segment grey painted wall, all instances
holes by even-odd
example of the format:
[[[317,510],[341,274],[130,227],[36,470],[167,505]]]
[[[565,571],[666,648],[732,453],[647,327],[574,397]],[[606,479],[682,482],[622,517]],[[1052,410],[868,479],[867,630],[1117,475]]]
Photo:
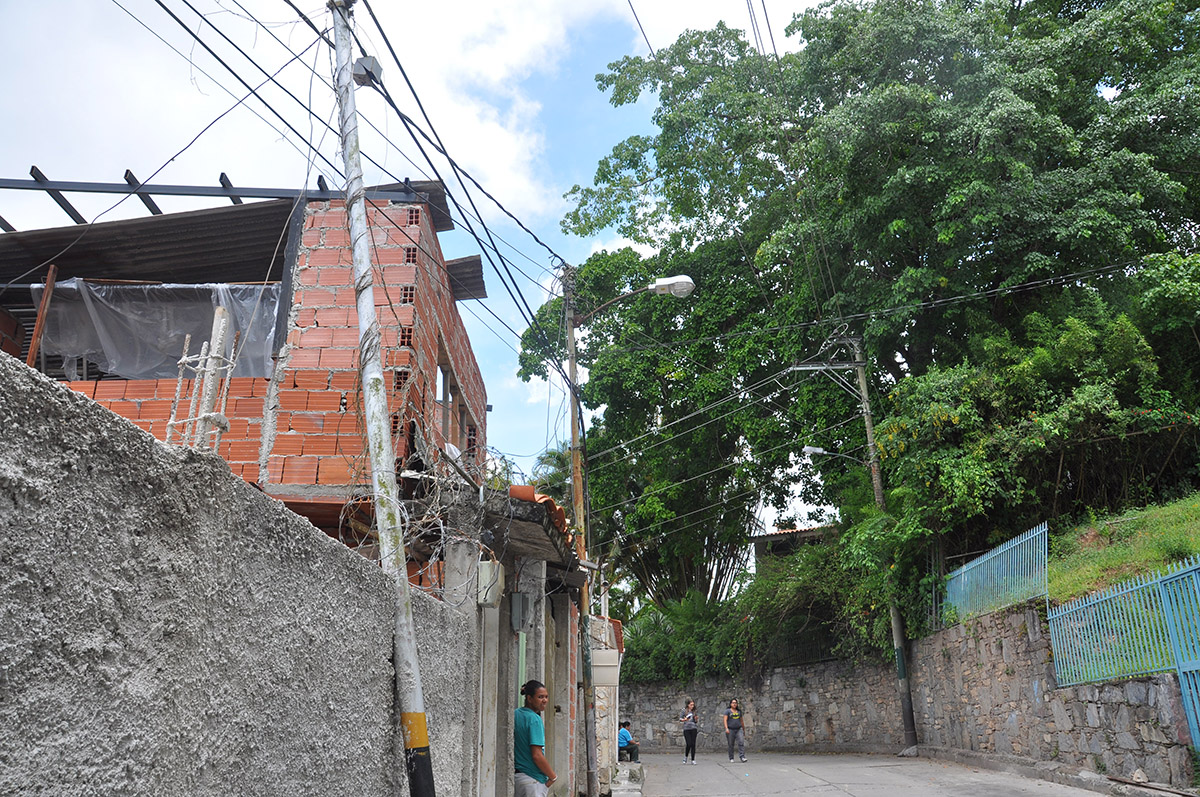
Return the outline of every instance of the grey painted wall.
[[[394,723],[392,654],[394,587],[378,568],[231,474],[221,459],[166,446],[80,395],[51,382],[8,355],[0,355],[0,794],[157,795],[388,795],[406,792]],[[463,784],[473,783],[475,672],[473,617],[416,594],[418,634],[439,795],[464,793]]]

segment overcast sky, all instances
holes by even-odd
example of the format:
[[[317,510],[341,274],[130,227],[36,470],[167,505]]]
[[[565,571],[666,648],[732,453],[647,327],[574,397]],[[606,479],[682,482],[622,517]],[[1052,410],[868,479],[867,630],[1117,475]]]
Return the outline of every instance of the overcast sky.
[[[154,183],[215,185],[224,171],[235,185],[282,188],[315,187],[318,173],[336,188],[342,182],[324,157],[341,169],[336,137],[323,123],[336,126],[335,99],[330,87],[333,54],[282,0],[125,0],[46,0],[5,4],[5,23],[0,28],[0,72],[7,123],[0,127],[1,178],[27,178],[32,164],[55,180],[121,182],[125,170]],[[619,244],[614,235],[591,240],[564,237],[557,228],[566,206],[561,197],[574,183],[590,184],[596,162],[626,135],[650,131],[650,103],[615,110],[595,87],[594,76],[623,55],[649,53],[627,0],[450,0],[416,3],[373,0],[372,5],[451,156],[563,257],[577,264],[598,248]],[[514,458],[527,473],[537,453],[568,436],[562,386],[523,383],[515,377],[517,339],[477,302],[460,303],[494,410],[488,418],[488,444]],[[709,29],[719,20],[746,31],[752,6],[765,39],[767,19],[779,50],[794,49],[782,32],[802,3],[779,0],[635,0],[634,5],[652,47],[665,47],[686,29]],[[383,167],[363,162],[368,184],[406,178],[430,179],[432,172],[394,114],[370,90],[357,93],[365,153]],[[534,309],[546,296],[538,284],[549,284],[550,255],[477,195],[486,222],[514,248],[504,253],[528,276],[516,275]],[[63,226],[71,222],[46,195],[36,192],[2,191],[0,215],[19,230]],[[248,91],[164,9],[171,11],[255,88],[265,75],[221,38],[222,32],[285,84],[296,99],[268,85],[262,94],[297,132],[292,132],[257,99],[233,107]],[[414,101],[364,7],[356,5],[357,26],[368,50],[383,64],[384,82],[407,114],[418,117]],[[519,333],[525,326],[516,307],[485,262],[489,309]],[[447,258],[480,253],[478,245],[463,232],[441,235]],[[69,197],[89,220],[108,210],[114,197],[76,194]],[[142,204],[133,198],[100,217],[100,221],[146,215]],[[323,29],[332,24],[324,4],[299,0],[295,4]],[[213,205],[211,200],[157,199],[166,212]]]

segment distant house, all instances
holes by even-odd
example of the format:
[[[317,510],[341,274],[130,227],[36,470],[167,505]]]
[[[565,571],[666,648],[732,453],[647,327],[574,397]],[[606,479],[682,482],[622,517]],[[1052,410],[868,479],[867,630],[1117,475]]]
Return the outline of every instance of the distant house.
[[[798,550],[801,546],[825,541],[837,528],[832,525],[824,525],[801,529],[787,529],[777,528],[771,532],[761,531],[751,537],[754,545],[754,556],[756,562],[770,556],[785,556]]]
[[[378,559],[359,390],[358,331],[350,242],[344,202],[307,200],[303,196],[143,218],[0,235],[0,352],[26,360],[40,315],[43,331],[32,364],[161,440],[178,440],[187,429],[195,378],[179,372],[186,339],[190,355],[208,342],[217,306],[228,310],[232,326],[228,351],[236,362],[221,406],[227,424],[217,448],[233,472],[368,558]],[[475,651],[481,701],[463,721],[480,731],[473,762],[477,794],[511,792],[511,728],[517,682],[536,677],[551,688],[547,752],[572,794],[582,773],[579,623],[580,555],[560,507],[529,489],[509,494],[485,490],[487,392],[456,303],[486,297],[479,256],[445,261],[436,234],[453,228],[442,185],[430,182],[385,186],[368,214],[375,306],[381,329],[396,469],[409,513],[429,521],[407,547],[410,582],[438,596],[453,590],[459,607],[477,617],[463,650]],[[450,539],[470,542],[469,570],[458,563],[452,585],[441,547]],[[58,272],[43,313],[44,281],[51,263]]]

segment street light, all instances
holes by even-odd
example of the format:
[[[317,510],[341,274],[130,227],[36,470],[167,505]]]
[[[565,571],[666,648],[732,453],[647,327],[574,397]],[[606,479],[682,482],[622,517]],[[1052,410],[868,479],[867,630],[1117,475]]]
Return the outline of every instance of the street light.
[[[569,390],[571,399],[572,510],[577,531],[583,536],[586,557],[588,540],[580,441],[582,408],[578,392],[575,336],[577,327],[600,311],[613,304],[644,292],[685,298],[693,292],[695,285],[691,277],[680,275],[656,279],[653,283],[628,292],[600,305],[582,316],[576,316],[572,304],[573,270],[568,267],[563,283],[569,329],[567,336]],[[590,633],[589,629],[590,607],[590,592],[586,580],[581,589],[581,650],[583,657],[583,672],[585,711],[585,741],[587,746],[588,770],[588,797],[598,797],[599,789],[596,738],[594,684],[592,674]]]
[[[819,447],[808,445],[802,446],[802,453],[809,455],[819,455],[846,458],[858,464],[864,464],[862,460],[852,456],[835,452],[831,452]]]

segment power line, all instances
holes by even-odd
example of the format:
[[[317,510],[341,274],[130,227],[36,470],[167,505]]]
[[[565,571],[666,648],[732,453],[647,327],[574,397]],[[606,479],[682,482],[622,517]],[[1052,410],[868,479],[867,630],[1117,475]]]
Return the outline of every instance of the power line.
[[[419,173],[427,179],[433,179],[430,175],[393,141],[368,117],[360,111],[360,115],[367,124],[385,142],[394,149]],[[237,0],[232,0],[236,4],[250,20],[254,22],[261,27],[274,38],[276,42],[290,52],[291,51],[287,44],[272,31],[269,26],[264,23]],[[547,269],[527,254],[513,244],[497,234],[493,233],[496,239],[504,243],[515,252],[548,274],[552,273]],[[373,158],[370,154],[363,152],[363,156],[373,165],[397,183],[403,181],[387,168]],[[328,40],[310,19],[289,2],[309,27],[318,33],[328,45]],[[318,72],[312,67],[308,67],[324,85],[332,91],[335,89],[326,77]],[[517,269],[520,274],[524,276],[532,282],[545,290],[539,281]],[[456,203],[455,207],[462,215],[466,216],[470,215]],[[325,123],[327,128],[334,133],[338,132],[329,123]],[[529,230],[514,217],[511,217],[527,231]],[[482,224],[484,223],[482,218],[475,216],[474,218]],[[551,292],[547,291],[551,295],[555,295]]]
[[[93,217],[74,239],[54,255],[26,272],[16,279],[0,287],[0,295],[14,284],[60,258],[78,244],[97,221],[136,194],[141,187],[151,181],[171,163],[194,145],[202,136],[222,119],[255,94],[255,89],[251,88],[249,93],[239,99],[202,128],[191,140],[136,186],[132,186],[119,200]],[[315,45],[315,41],[292,59],[298,59]],[[128,14],[130,13],[116,0],[112,1]],[[280,67],[276,74],[292,62],[291,60]],[[135,15],[133,18],[149,30]],[[266,80],[257,87],[262,88],[267,82]]]
[[[110,1],[161,42],[183,59],[227,94],[231,97],[238,98],[236,94],[198,65],[187,55],[179,50],[145,22],[126,8],[117,0]],[[293,141],[282,131],[255,109],[247,105],[247,109],[283,139],[308,161],[310,157]],[[249,96],[254,96],[253,92],[238,100],[238,104],[244,103]],[[311,151],[311,143],[305,140]],[[265,86],[267,81],[264,81],[259,87]]]
[[[643,26],[634,7],[632,0],[628,0],[628,4],[640,31],[653,59],[658,60],[654,49],[650,43]]]
[[[656,346],[636,346],[609,349],[610,352],[633,352],[734,339],[772,332],[781,332],[878,318],[897,314],[958,304],[982,298],[990,298],[1058,284],[1066,284],[1084,277],[1093,276],[1119,271],[1140,265],[1139,261],[1127,261],[1122,263],[1108,265],[1006,287],[995,288],[949,297],[887,308],[793,324],[769,327],[660,344]]]
[[[615,509],[628,504],[637,502],[646,497],[656,495],[675,487],[697,480],[729,468],[737,466],[741,462],[732,461],[723,464],[706,472],[670,483],[644,492],[637,496],[604,507],[594,511],[597,515],[612,509]],[[796,444],[790,440],[755,453],[760,456]],[[861,416],[856,416],[831,427],[821,430],[821,434],[844,425],[858,419]]]
[[[591,460],[625,448],[641,439],[657,434],[677,424],[698,416],[729,402],[787,373],[788,369],[783,370],[756,383],[698,409],[680,418],[592,456]],[[744,410],[749,406],[772,398],[787,388],[782,388],[770,395],[757,397],[750,405],[740,405],[724,415],[708,420],[619,458],[592,467],[593,473],[659,446]],[[812,374],[806,374],[800,381],[802,382],[812,378]]]

